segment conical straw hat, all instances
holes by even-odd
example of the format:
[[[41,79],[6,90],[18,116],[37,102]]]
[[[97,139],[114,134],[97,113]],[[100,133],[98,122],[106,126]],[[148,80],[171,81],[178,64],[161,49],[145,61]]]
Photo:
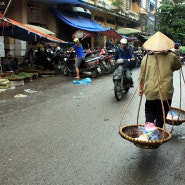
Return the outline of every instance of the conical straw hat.
[[[165,35],[162,33],[158,31],[143,44],[143,47],[147,50],[160,52],[161,51],[167,51],[173,48],[175,44],[174,43],[174,42]]]

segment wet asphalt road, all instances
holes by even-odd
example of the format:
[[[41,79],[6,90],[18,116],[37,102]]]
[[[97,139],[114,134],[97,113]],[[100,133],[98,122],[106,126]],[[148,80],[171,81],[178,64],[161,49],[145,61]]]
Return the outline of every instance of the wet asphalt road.
[[[139,69],[133,70],[133,78],[135,82],[135,87],[130,90],[128,94],[124,96],[123,100],[117,102],[114,96],[112,79],[112,75],[102,76],[96,79],[92,79],[92,83],[88,85],[76,85],[72,84],[72,77],[65,77],[61,75],[49,78],[44,78],[40,80],[36,80],[14,90],[9,90],[4,93],[0,93],[0,185],[128,185],[185,185],[185,125],[176,126],[173,131],[171,140],[156,149],[144,149],[137,147],[129,141],[122,138],[118,133],[119,126],[126,125],[135,124],[139,105],[139,98],[137,92],[129,106],[127,112],[121,122],[120,121],[126,106],[136,89]],[[179,107],[179,73],[175,71],[175,89],[173,105]],[[139,123],[144,124],[144,99],[143,99],[140,112]],[[24,98],[15,99],[14,95],[18,93],[27,94],[28,96]],[[32,94],[25,93],[24,90],[30,88],[38,92]],[[182,99],[182,109],[185,108],[185,98]],[[171,130],[171,125],[166,125],[167,129]]]

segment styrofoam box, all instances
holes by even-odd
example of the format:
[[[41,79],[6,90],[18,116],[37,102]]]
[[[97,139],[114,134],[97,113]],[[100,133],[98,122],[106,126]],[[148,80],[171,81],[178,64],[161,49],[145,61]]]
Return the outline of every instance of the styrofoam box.
[[[23,86],[24,84],[24,79],[21,80],[11,81],[8,82],[12,85],[11,86],[15,87],[18,86]]]
[[[26,50],[15,50],[15,56],[24,56],[26,52]]]
[[[17,40],[16,38],[15,43],[15,48],[20,49],[26,49],[27,43],[26,45],[26,41]]]
[[[4,36],[0,36],[0,42],[4,42]]]
[[[10,50],[14,50],[15,48],[15,44],[5,44],[5,48]]]
[[[2,42],[0,42],[0,50],[4,50],[4,43]]]
[[[0,50],[0,57],[5,57],[5,51],[4,50]]]

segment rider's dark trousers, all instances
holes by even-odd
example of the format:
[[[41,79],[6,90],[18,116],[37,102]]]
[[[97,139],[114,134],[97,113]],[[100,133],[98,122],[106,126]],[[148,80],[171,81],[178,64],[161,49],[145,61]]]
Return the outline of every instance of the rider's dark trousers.
[[[146,100],[145,105],[145,112],[146,122],[156,123],[155,124],[156,126],[162,128],[163,128],[163,122],[164,124],[163,116],[163,112],[161,100]],[[167,100],[169,101],[163,101],[165,115],[165,119],[169,110],[169,106],[171,105],[171,100]]]
[[[129,69],[125,69],[124,71],[126,78],[131,82],[129,83],[133,84],[133,80],[131,74],[131,70]]]

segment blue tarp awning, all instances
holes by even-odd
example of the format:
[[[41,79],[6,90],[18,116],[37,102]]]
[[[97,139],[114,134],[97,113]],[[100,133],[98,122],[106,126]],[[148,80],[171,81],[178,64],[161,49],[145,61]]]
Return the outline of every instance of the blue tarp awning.
[[[70,26],[83,30],[90,31],[94,32],[105,31],[109,30],[109,28],[104,28],[100,25],[94,21],[90,19],[82,17],[83,16],[78,16],[74,13],[70,12],[65,11],[67,12],[61,12],[53,8],[51,8],[51,12],[58,18],[62,21]]]
[[[79,16],[74,13],[65,11],[61,12],[54,8],[51,8],[50,11],[59,19],[68,25],[72,27],[74,27],[78,29],[92,32],[96,32],[107,36],[110,37],[120,39],[122,38],[117,32],[110,28],[105,28],[100,25],[94,21],[90,19],[80,16]]]

